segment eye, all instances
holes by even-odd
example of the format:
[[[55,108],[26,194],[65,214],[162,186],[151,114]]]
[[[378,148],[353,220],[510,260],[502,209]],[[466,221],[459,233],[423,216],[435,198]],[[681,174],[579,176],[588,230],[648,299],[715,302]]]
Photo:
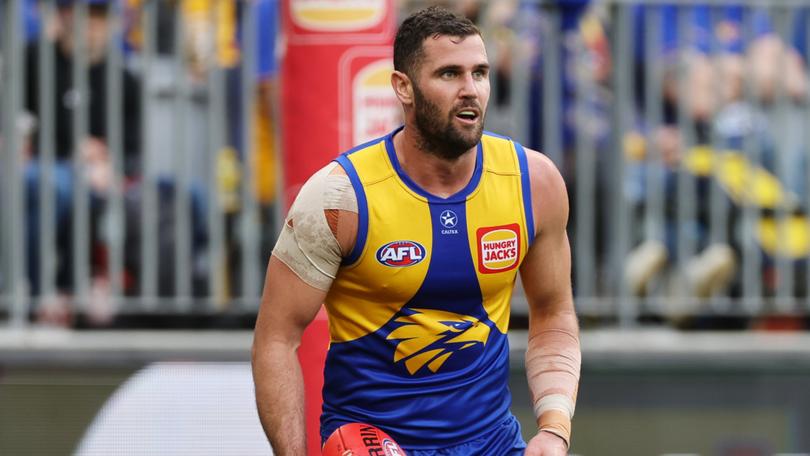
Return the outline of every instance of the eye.
[[[464,330],[470,326],[471,325],[467,322],[457,322],[452,325],[452,326],[454,329],[459,330],[459,331]]]
[[[453,332],[459,332],[463,330],[464,330],[464,322],[446,321],[445,321],[440,322],[446,326],[447,326],[448,330],[449,330]]]
[[[454,70],[446,70],[441,73],[441,77],[445,79],[450,79],[454,78],[457,74],[458,73]]]
[[[475,79],[485,79],[487,76],[487,70],[482,69],[480,70],[474,70],[472,74]]]

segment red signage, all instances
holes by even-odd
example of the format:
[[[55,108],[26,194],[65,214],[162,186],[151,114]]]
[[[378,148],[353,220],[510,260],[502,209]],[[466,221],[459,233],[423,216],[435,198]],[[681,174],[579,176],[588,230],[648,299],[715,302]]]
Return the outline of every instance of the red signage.
[[[285,193],[288,207],[307,178],[342,151],[391,130],[399,123],[400,109],[390,86],[390,74],[393,68],[391,47],[395,30],[394,25],[393,0],[286,0],[284,4],[284,28],[287,39],[282,70],[282,110]]]
[[[393,67],[391,47],[395,31],[394,0],[284,0],[282,4],[285,45],[282,67],[282,143],[286,206],[290,206],[304,182],[316,171],[347,149],[392,130],[400,121],[400,110],[390,85],[390,75]],[[323,368],[329,339],[327,321],[323,311],[304,334],[299,354],[305,383],[306,403],[307,441],[310,455],[320,455],[319,418],[322,404]]]

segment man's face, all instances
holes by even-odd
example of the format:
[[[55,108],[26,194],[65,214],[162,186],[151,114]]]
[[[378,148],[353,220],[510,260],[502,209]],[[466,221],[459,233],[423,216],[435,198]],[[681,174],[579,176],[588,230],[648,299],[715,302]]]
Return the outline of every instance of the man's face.
[[[92,64],[102,60],[106,53],[109,34],[108,7],[105,5],[88,5],[85,27],[86,45],[86,50],[88,62]],[[74,53],[73,39],[74,21],[74,14],[76,14],[76,7],[71,5],[61,9],[61,34],[60,38],[66,46],[68,51]]]
[[[489,78],[489,65],[484,44],[480,36],[473,35],[465,37],[442,36],[427,38],[423,43],[424,56],[417,68],[413,82],[415,123],[428,151],[432,152],[445,159],[455,159],[477,145],[482,135],[485,113],[490,93]]]

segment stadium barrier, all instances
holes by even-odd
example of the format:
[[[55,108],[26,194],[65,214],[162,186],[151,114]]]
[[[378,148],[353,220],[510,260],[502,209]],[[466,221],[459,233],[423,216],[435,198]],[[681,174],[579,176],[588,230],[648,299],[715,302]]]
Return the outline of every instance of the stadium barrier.
[[[493,67],[487,128],[512,137],[554,159],[569,187],[575,292],[579,313],[597,320],[632,327],[649,317],[687,326],[701,316],[756,318],[781,315],[783,325],[800,327],[810,305],[808,254],[810,250],[808,138],[808,8],[801,0],[678,2],[613,0],[581,5],[550,1],[482,2],[464,11],[480,24]],[[88,325],[105,326],[120,316],[253,315],[257,309],[264,269],[284,208],[280,170],[278,103],[274,69],[261,72],[264,27],[256,2],[229,2],[224,6],[200,0],[111,2],[104,86],[92,87],[94,7],[79,2],[67,30],[58,31],[59,8],[45,1],[32,14],[26,1],[12,0],[2,3],[2,155],[0,172],[0,317],[15,327],[25,327],[53,302],[73,310]],[[69,76],[75,83],[67,128],[53,90],[59,87],[51,54],[62,52],[56,33],[77,44]],[[104,141],[110,167],[88,167],[86,140],[95,128],[91,103],[81,103],[83,93],[103,93]],[[127,125],[125,68],[140,84],[138,121]],[[525,300],[518,289],[513,311],[517,323],[527,314]],[[69,130],[69,151],[59,150],[60,132]],[[127,137],[138,123],[134,156]],[[36,107],[28,103],[27,88],[36,87]],[[59,192],[65,169],[72,191]],[[428,2],[404,2],[402,14]],[[38,30],[23,20],[33,14],[40,18]],[[37,65],[25,64],[35,54]]]

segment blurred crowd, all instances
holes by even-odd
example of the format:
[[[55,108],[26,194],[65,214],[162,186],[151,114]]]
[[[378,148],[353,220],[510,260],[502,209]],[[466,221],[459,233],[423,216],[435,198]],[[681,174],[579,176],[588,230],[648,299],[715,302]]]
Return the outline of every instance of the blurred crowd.
[[[38,322],[65,326],[76,323],[74,255],[80,254],[89,259],[91,278],[81,323],[99,327],[112,323],[116,312],[111,294],[109,226],[112,195],[119,195],[123,204],[123,268],[119,282],[122,296],[142,296],[143,274],[154,276],[153,299],[179,294],[174,255],[178,241],[189,245],[187,291],[191,298],[209,296],[208,209],[215,199],[223,219],[226,248],[222,268],[227,296],[240,296],[241,244],[238,231],[245,181],[243,162],[249,162],[257,178],[250,192],[258,207],[260,245],[265,263],[273,241],[276,183],[273,105],[276,94],[276,49],[278,1],[262,0],[250,4],[255,26],[256,54],[250,57],[253,71],[248,108],[242,109],[242,66],[247,61],[241,50],[248,25],[243,23],[245,3],[193,0],[152,2],[150,12],[142,0],[87,0],[83,9],[73,0],[51,2],[24,0],[22,13],[25,17],[25,86],[22,158],[25,195],[27,276],[33,303],[32,317]],[[53,280],[43,284],[40,245],[44,179],[52,189],[54,237],[44,245],[53,245]],[[87,252],[77,252],[74,232],[78,196],[85,188],[88,196]],[[187,239],[175,240],[175,199],[188,202]],[[151,234],[158,253],[155,270],[142,271],[141,244]],[[209,136],[211,117],[221,118],[221,138]],[[143,233],[142,212],[151,211],[155,228]],[[211,98],[218,91],[225,96],[219,113]],[[117,80],[120,91],[111,90]],[[242,129],[249,120],[252,129]],[[52,110],[50,119],[42,114]]]
[[[506,134],[522,134],[526,145],[554,156],[567,182],[572,206],[571,237],[575,261],[586,256],[597,266],[592,293],[636,296],[745,297],[743,267],[747,243],[756,243],[758,288],[762,297],[775,296],[785,278],[778,274],[779,257],[791,263],[790,296],[805,298],[809,240],[799,239],[793,252],[780,250],[776,225],[787,216],[802,222],[808,211],[808,52],[810,7],[775,8],[732,1],[716,6],[694,2],[687,5],[638,3],[625,9],[605,0],[479,0],[429,1],[398,0],[397,7],[403,14],[428,4],[442,3],[473,19],[482,29],[493,66],[488,128]],[[258,177],[251,191],[261,210],[261,263],[269,255],[274,237],[276,176],[273,107],[276,102],[278,0],[255,0],[257,34],[252,109],[240,107],[241,67],[245,65],[243,3],[208,0],[173,0],[153,2],[155,23],[146,27],[143,0],[87,0],[86,37],[87,92],[82,96],[71,82],[76,61],[74,1],[59,0],[49,17],[38,0],[25,0],[27,73],[25,167],[28,273],[31,295],[39,297],[33,319],[63,325],[73,324],[72,223],[78,172],[89,187],[91,290],[86,316],[91,325],[110,325],[116,312],[111,308],[109,254],[103,224],[115,182],[122,181],[126,231],[122,293],[141,296],[141,213],[145,205],[145,181],[155,185],[158,252],[156,295],[173,296],[178,292],[174,264],[174,201],[181,196],[189,203],[190,295],[210,296],[208,213],[215,191],[225,220],[226,260],[222,265],[227,297],[240,297],[243,249],[240,237],[244,179],[242,163],[249,159]],[[43,291],[39,273],[40,183],[47,173],[55,189],[55,289]],[[106,102],[111,19],[120,17],[122,55],[120,112],[123,130],[112,138]],[[216,186],[199,151],[211,149],[207,114],[213,104],[207,97],[214,73],[225,94],[224,139],[215,149]],[[592,253],[578,243],[576,203],[592,199],[594,242]],[[53,66],[55,86],[49,91],[39,86],[40,38],[54,42]],[[617,238],[616,225],[627,231],[628,251],[620,273],[609,259]],[[40,131],[41,95],[51,93],[55,110],[50,137]],[[179,96],[189,99],[183,115],[187,141],[178,149],[173,99]],[[80,105],[87,109],[86,134],[76,140],[73,111]],[[619,191],[629,219],[618,225],[614,177],[621,176]],[[740,228],[748,210],[756,212],[758,236]],[[245,147],[243,132],[245,122],[253,121],[253,146]],[[177,153],[191,171],[188,179],[177,176]],[[753,189],[748,178],[756,171],[771,179]],[[117,140],[121,163],[115,163],[110,140]],[[592,162],[585,170],[582,151],[592,153]],[[618,272],[621,292],[608,284]],[[48,170],[43,167],[43,154],[54,157]],[[557,88],[556,99],[549,101],[549,84]],[[580,179],[592,179],[593,186],[577,185]],[[591,194],[577,197],[578,189],[590,189]],[[574,277],[578,289],[586,278]],[[173,55],[183,56],[179,69]]]
[[[620,300],[633,300],[639,319],[647,312],[683,327],[730,325],[734,327],[806,327],[805,318],[747,318],[759,315],[796,312],[807,298],[810,222],[807,218],[810,140],[807,133],[810,8],[763,2],[649,3],[625,4],[599,0],[497,1],[460,0],[442,2],[473,19],[483,29],[493,67],[493,92],[488,115],[489,129],[513,134],[555,159],[567,182],[571,204],[570,234],[575,266],[574,287],[580,304],[590,297],[618,296]],[[734,315],[730,324],[703,314]],[[418,8],[428,2],[405,2],[405,8]],[[584,212],[589,218],[576,220]]]
[[[580,0],[477,2],[447,2],[478,22],[488,39],[495,87],[490,127],[498,132],[524,120],[530,147],[552,154],[555,143],[561,150],[557,161],[567,182],[572,206],[571,235],[575,262],[592,261],[598,265],[594,277],[575,277],[575,290],[588,280],[596,282],[595,295],[610,294],[609,282],[618,274],[610,257],[620,237],[627,236],[629,252],[623,252],[616,293],[625,299],[665,297],[653,311],[681,324],[681,315],[698,315],[709,301],[724,298],[766,301],[770,298],[806,299],[810,227],[807,217],[810,141],[808,134],[808,59],[810,8],[736,2],[675,4],[637,4],[621,9],[613,2]],[[593,216],[595,239],[592,252],[579,242],[575,207],[587,200]],[[545,108],[544,78],[556,78],[559,99],[552,110]],[[514,111],[516,97],[525,97],[528,89],[528,116]],[[747,283],[743,263],[753,264],[755,284]],[[785,325],[804,327],[804,319],[790,319]],[[617,193],[616,176],[620,176],[620,204],[611,198]],[[527,82],[513,74],[528,67]],[[725,306],[729,313],[745,311],[744,307]],[[744,324],[771,324],[765,318]],[[594,181],[592,185],[577,185],[582,178]],[[577,199],[579,189],[593,192]],[[627,219],[615,224],[612,219],[625,215]]]

